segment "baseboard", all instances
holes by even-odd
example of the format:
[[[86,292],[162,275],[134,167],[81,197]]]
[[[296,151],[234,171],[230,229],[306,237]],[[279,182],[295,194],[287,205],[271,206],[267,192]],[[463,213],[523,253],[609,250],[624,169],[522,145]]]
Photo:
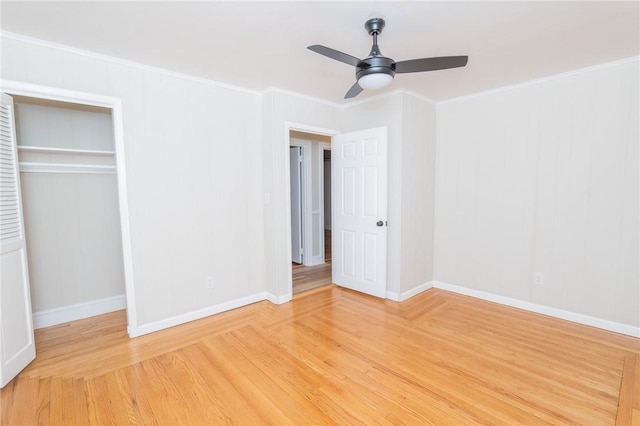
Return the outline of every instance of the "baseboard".
[[[438,281],[433,281],[433,287],[436,288],[480,299],[537,313],[594,327],[634,337],[640,337],[640,327],[636,327],[629,325],[615,322],[559,309],[538,304],[467,288]]]
[[[131,333],[130,337],[136,337],[165,329],[192,321],[237,308],[267,299],[267,293],[262,292],[236,299],[208,307],[169,318],[153,322],[147,324],[139,325],[136,330]]]
[[[424,283],[402,293],[390,292],[386,292],[386,298],[394,301],[401,302],[408,299],[433,287],[434,280]]]
[[[110,297],[48,310],[36,312],[33,313],[33,319],[34,329],[42,328],[103,314],[119,310],[126,309],[126,298],[124,294],[118,296]]]
[[[291,293],[280,296],[276,296],[272,294],[267,292],[266,294],[265,292],[265,299],[269,301],[274,304],[281,304],[286,303],[292,300],[292,295]]]

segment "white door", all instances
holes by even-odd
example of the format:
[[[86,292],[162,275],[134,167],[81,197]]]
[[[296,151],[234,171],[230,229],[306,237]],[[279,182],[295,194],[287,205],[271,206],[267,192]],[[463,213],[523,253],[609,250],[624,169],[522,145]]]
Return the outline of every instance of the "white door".
[[[386,294],[387,234],[387,127],[383,127],[335,136],[332,140],[332,266],[333,282],[338,285],[365,293],[384,298]]]
[[[1,98],[0,117],[0,318],[0,388],[4,386],[35,358],[35,348],[27,264],[27,259],[18,167],[13,102],[11,97],[3,93]]]
[[[291,234],[292,262],[303,264],[303,242],[302,199],[302,147],[290,147],[290,182],[291,204]]]

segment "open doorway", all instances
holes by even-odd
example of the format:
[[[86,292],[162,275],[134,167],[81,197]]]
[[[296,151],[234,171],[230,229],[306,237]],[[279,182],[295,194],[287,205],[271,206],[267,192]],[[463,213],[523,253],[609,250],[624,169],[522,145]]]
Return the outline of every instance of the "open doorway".
[[[292,130],[289,135],[290,145],[289,151],[290,177],[291,234],[292,294],[297,294],[330,284],[332,280],[330,223],[331,225],[331,189],[330,185],[331,177],[330,159],[331,149],[331,136]]]

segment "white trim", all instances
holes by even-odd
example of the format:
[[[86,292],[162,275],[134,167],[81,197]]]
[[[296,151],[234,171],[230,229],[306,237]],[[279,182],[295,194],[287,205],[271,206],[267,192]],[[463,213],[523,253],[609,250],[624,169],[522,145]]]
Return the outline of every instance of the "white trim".
[[[438,281],[433,281],[433,287],[436,288],[492,302],[565,320],[614,332],[640,338],[640,327],[636,327],[629,325],[593,317],[560,309],[489,293]]]
[[[0,90],[16,95],[63,102],[72,103],[95,106],[112,109],[114,104],[119,101],[119,99],[108,96],[82,92],[70,90],[47,86],[42,86],[34,84],[11,80],[3,79],[0,82]]]
[[[288,293],[284,295],[280,296],[277,296],[270,293],[266,293],[265,295],[265,299],[274,304],[280,305],[288,302],[292,300],[292,293]]]
[[[0,36],[10,39],[40,46],[50,48],[91,58],[131,67],[150,72],[159,73],[168,76],[187,80],[203,84],[242,92],[254,95],[261,95],[260,91],[245,88],[204,78],[192,76],[187,74],[147,65],[107,55],[97,53],[56,43],[19,34],[0,30]]]
[[[46,147],[33,146],[21,145],[17,145],[18,151],[31,152],[41,153],[58,154],[88,155],[91,156],[115,156],[115,151],[104,151],[94,150],[74,149],[56,148]]]
[[[332,137],[341,133],[339,130],[330,129],[313,126],[291,122],[285,121],[285,129],[287,137],[287,140],[289,140],[289,131],[298,131],[318,135],[322,135]]]
[[[397,89],[395,90],[381,93],[377,95],[369,97],[343,105],[341,109],[346,109],[350,107],[362,105],[368,103],[366,102],[377,100],[396,95],[400,94],[409,95],[426,102],[430,103],[435,106],[439,104],[436,101],[427,97],[405,89]]]
[[[482,96],[504,92],[554,80],[573,76],[602,69],[616,66],[640,60],[640,56],[632,57],[605,63],[587,67],[540,78],[497,88],[475,93],[465,95],[437,102],[437,105],[445,104]]]
[[[350,107],[357,106],[368,103],[368,102],[373,101],[400,94],[403,94],[405,91],[402,89],[397,89],[395,90],[381,93],[376,95],[351,102],[343,106],[343,109],[346,109]]]
[[[402,92],[407,95],[415,98],[422,101],[432,104],[433,106],[437,106],[438,102],[435,100],[426,96],[417,93],[409,90],[403,89],[402,88]]]
[[[0,83],[0,90],[9,94],[80,104],[97,106],[111,109],[115,153],[121,232],[123,251],[123,260],[127,308],[128,330],[130,336],[137,334],[137,320],[133,265],[127,189],[122,103],[119,98],[38,85],[10,80],[2,79]]]
[[[434,287],[434,281],[430,281],[419,285],[411,289],[399,294],[395,292],[386,291],[386,298],[397,302],[402,302],[423,292],[430,289]]]
[[[352,106],[355,106],[367,103],[369,101],[374,100],[398,94],[405,94],[435,105],[438,105],[436,101],[418,93],[404,89],[397,89],[389,92],[385,92],[362,99],[341,104],[336,102],[327,100],[285,89],[273,86],[270,86],[260,94],[265,95],[271,93],[277,93],[294,97],[322,104],[343,110]]]
[[[273,86],[271,86],[261,92],[261,95],[265,95],[271,93],[276,93],[290,96],[298,98],[304,100],[306,100],[340,109],[344,109],[345,105],[308,95],[299,93],[294,91]]]
[[[126,299],[125,295],[115,296],[62,307],[33,313],[33,319],[34,329],[42,328],[103,314],[124,309],[126,308]]]
[[[385,297],[385,298],[396,302],[400,302],[400,294],[396,292],[387,291]]]
[[[126,174],[125,151],[122,100],[118,99],[113,103],[112,112],[116,166],[120,217],[123,252],[125,284],[127,303],[128,332],[130,337],[137,332],[137,307],[135,293],[133,266],[133,258],[131,238],[128,197]]]
[[[130,332],[130,337],[136,337],[165,329],[220,313],[234,309],[265,300],[267,300],[267,293],[261,292],[255,294],[228,301],[201,309],[145,324],[138,326],[135,334]]]
[[[116,174],[116,167],[112,165],[73,164],[59,163],[21,162],[19,162],[19,167],[20,173],[37,173],[82,174]]]

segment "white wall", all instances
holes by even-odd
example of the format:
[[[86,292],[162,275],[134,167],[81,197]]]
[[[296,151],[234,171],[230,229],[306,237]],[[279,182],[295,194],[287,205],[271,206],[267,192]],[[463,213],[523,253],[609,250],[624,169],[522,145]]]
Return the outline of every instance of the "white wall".
[[[631,326],[640,326],[638,171],[638,61],[634,60],[519,87],[445,103],[438,106],[438,153],[437,164],[435,274],[438,281]],[[544,273],[544,283],[540,286],[533,283],[534,272]]]
[[[57,153],[42,153],[19,150],[20,162],[40,162],[53,168],[53,172],[21,172],[21,186],[25,224],[32,308],[35,314],[50,310],[120,296],[124,302],[124,275],[116,176],[114,170],[110,173],[59,173],[63,164],[114,165],[114,155],[73,155]],[[14,98],[17,140],[19,147],[36,147],[114,151],[111,114],[107,109],[77,109],[65,104],[48,102],[40,103]]]
[[[432,103],[422,100],[410,95],[404,95],[402,108],[402,199],[401,265],[400,294],[408,292],[433,280],[434,232],[434,211],[436,151],[436,106]]]
[[[431,103],[408,94],[395,93],[366,102],[347,107],[343,115],[345,131],[353,131],[382,126],[388,126],[388,260],[387,285],[388,297],[395,299],[403,298],[417,288],[433,279],[432,255],[433,251],[433,197],[435,169],[435,135],[436,123],[435,106]]]
[[[121,98],[123,107],[124,135],[133,258],[133,272],[139,325],[148,331],[169,324],[168,320],[192,312],[258,294],[263,295],[265,284],[261,267],[263,217],[261,213],[261,122],[259,94],[216,85],[203,81],[95,56],[88,56],[69,49],[58,49],[2,36],[2,78]],[[206,275],[214,275],[215,289],[205,289]]]

